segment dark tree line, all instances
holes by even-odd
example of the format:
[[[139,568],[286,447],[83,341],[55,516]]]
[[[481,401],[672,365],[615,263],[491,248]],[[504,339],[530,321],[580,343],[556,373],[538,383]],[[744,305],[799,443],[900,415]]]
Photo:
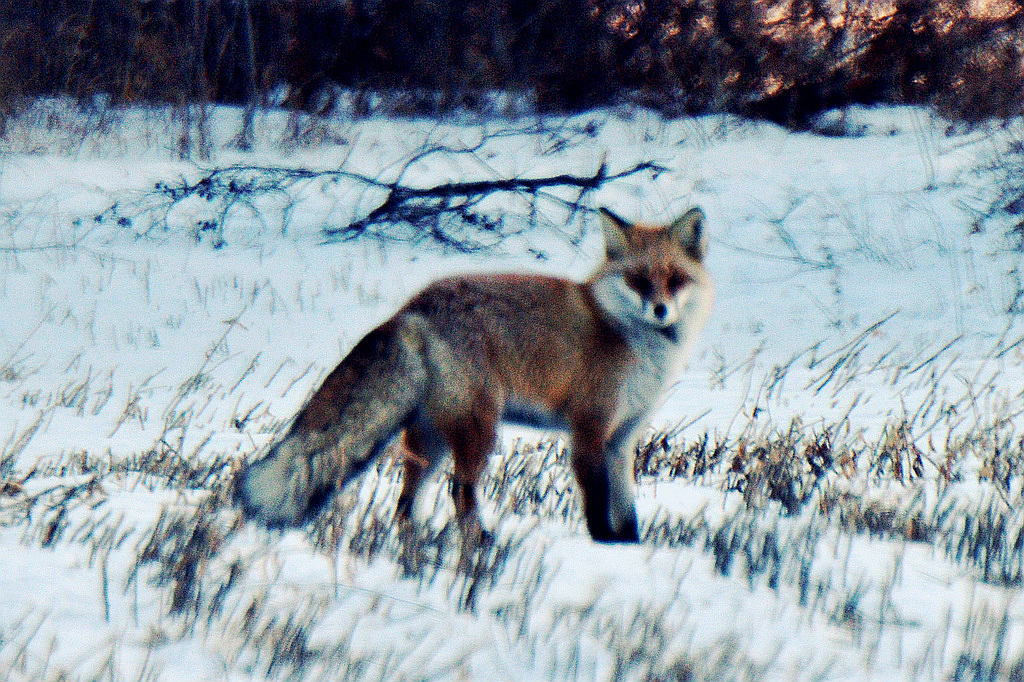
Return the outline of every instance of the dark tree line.
[[[637,101],[672,113],[735,112],[799,126],[820,110],[850,103],[912,103],[933,105],[950,117],[970,120],[1020,113],[1024,99],[1024,6],[1017,0],[889,0],[480,0],[21,0],[0,5],[0,113],[15,107],[20,98],[59,94],[83,99],[104,93],[116,104],[139,102],[261,102],[283,89],[288,105],[315,110],[329,108],[338,84],[357,93],[356,110],[381,104],[409,113],[429,113],[478,104],[481,96],[497,89],[532,94],[542,109],[571,110],[612,102]]]

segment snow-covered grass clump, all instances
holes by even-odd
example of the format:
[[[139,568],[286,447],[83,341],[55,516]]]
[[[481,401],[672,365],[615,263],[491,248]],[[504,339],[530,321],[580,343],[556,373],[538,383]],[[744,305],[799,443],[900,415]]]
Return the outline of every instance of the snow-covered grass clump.
[[[643,111],[478,122],[320,118],[266,112],[257,120],[255,145],[246,152],[231,146],[242,112],[212,111],[209,160],[182,161],[182,124],[159,110],[83,112],[61,102],[41,102],[12,122],[0,155],[0,678],[210,679],[253,677],[555,679],[1010,677],[1024,673],[1024,608],[1015,597],[1024,578],[1024,489],[1022,267],[1011,213],[995,212],[1020,146],[1020,124],[962,131],[917,109],[854,109],[840,118],[856,136],[816,135],[725,117],[667,120]],[[515,270],[584,277],[601,252],[590,209],[605,204],[626,217],[657,222],[697,204],[709,215],[716,308],[689,370],[668,393],[636,461],[643,545],[601,547],[588,540],[559,434],[506,429],[482,490],[483,514],[497,536],[493,547],[462,553],[442,473],[432,484],[414,537],[399,537],[390,523],[400,468],[387,456],[312,526],[280,534],[242,523],[228,500],[231,469],[269,441],[346,351],[432,277],[465,270]],[[648,163],[652,168],[586,190],[571,186],[486,196],[457,216],[410,226],[381,220],[349,239],[394,187],[425,188],[471,180],[597,175],[603,163],[607,176]]]

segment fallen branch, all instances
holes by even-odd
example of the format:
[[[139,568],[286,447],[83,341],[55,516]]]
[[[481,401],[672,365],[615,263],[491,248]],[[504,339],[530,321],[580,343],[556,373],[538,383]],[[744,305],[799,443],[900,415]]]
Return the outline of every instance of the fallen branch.
[[[583,201],[588,193],[607,183],[647,172],[657,175],[667,169],[651,161],[643,161],[621,171],[609,173],[603,161],[592,175],[563,174],[531,178],[505,178],[452,182],[430,187],[412,187],[401,183],[404,172],[391,182],[342,169],[317,170],[248,165],[213,169],[197,181],[174,184],[159,181],[154,188],[155,200],[139,212],[158,216],[153,225],[167,224],[158,218],[186,199],[198,198],[216,206],[214,219],[199,221],[194,228],[197,240],[209,233],[213,245],[218,248],[224,244],[224,229],[229,213],[236,207],[246,208],[254,216],[262,215],[255,203],[261,197],[280,196],[293,207],[301,186],[311,183],[354,182],[385,193],[383,201],[363,216],[342,227],[325,227],[323,233],[325,242],[344,241],[367,235],[390,241],[419,241],[426,239],[460,251],[474,251],[490,246],[513,233],[505,229],[503,217],[493,217],[476,209],[482,200],[499,193],[526,195],[534,206],[538,196],[568,207],[570,222],[583,207]],[[122,216],[116,204],[96,218],[97,222],[110,218],[129,228],[137,216]],[[556,188],[578,189],[575,198],[568,199],[547,191]],[[411,227],[411,231],[403,234],[395,228],[399,225]],[[491,239],[480,239],[489,234]]]
[[[578,188],[580,192],[574,201],[567,201],[551,196],[569,207],[572,215],[580,209],[582,200],[588,192],[595,190],[605,183],[649,171],[656,175],[666,168],[649,161],[641,162],[620,172],[608,174],[604,161],[590,177],[565,174],[535,178],[516,178],[454,182],[423,188],[413,188],[394,183],[384,184],[389,192],[385,200],[365,216],[341,228],[328,228],[324,230],[325,236],[343,240],[361,236],[371,226],[382,223],[403,222],[414,225],[421,225],[428,221],[436,222],[444,215],[455,215],[470,223],[488,227],[488,222],[471,210],[483,199],[493,193],[518,193],[535,197],[545,189],[560,187]]]

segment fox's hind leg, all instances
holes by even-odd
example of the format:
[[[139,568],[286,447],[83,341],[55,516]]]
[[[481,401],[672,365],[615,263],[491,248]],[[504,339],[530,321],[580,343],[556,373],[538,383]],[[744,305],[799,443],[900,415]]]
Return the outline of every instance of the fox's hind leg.
[[[437,466],[448,450],[448,444],[426,416],[418,415],[406,428],[403,440],[405,455],[403,470],[403,483],[396,507],[396,519],[402,524],[407,524],[412,520],[416,497],[423,482]]]
[[[422,536],[418,531],[413,517],[416,499],[423,482],[433,471],[448,452],[447,442],[428,419],[419,412],[407,426],[403,438],[405,457],[403,467],[403,481],[396,507],[395,518],[401,544],[400,560],[407,574],[412,575],[422,563]]]
[[[493,400],[481,399],[468,414],[457,420],[453,420],[440,427],[451,447],[454,463],[451,492],[458,522],[464,538],[469,544],[490,542],[491,536],[484,529],[479,517],[476,493],[476,486],[497,441],[498,408]]]

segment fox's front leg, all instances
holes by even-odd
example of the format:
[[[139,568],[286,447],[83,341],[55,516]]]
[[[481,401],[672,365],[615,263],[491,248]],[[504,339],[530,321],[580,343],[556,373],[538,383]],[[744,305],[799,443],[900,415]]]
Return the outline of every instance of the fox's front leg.
[[[591,419],[574,425],[571,455],[573,467],[584,498],[584,509],[588,529],[593,539],[600,542],[627,542],[634,543],[639,541],[638,525],[633,494],[633,464],[632,447],[635,442],[635,420],[618,428],[610,438],[606,438],[607,428],[603,422]]]

